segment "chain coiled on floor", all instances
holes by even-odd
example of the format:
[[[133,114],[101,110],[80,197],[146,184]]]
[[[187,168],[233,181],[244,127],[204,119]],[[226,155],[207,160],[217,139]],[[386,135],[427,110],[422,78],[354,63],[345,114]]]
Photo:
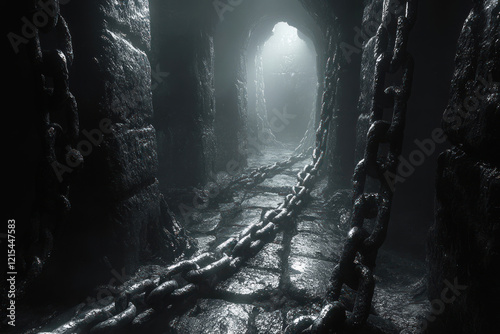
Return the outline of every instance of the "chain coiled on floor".
[[[328,132],[331,117],[324,113],[318,127],[316,147],[312,154],[313,158],[311,163],[306,165],[297,175],[297,184],[292,187],[292,191],[277,208],[266,212],[260,221],[245,228],[238,236],[227,239],[212,251],[203,253],[193,258],[178,262],[166,268],[162,274],[143,279],[123,289],[109,305],[85,312],[49,333],[54,334],[91,333],[113,333],[128,330],[139,330],[169,310],[170,313],[176,309],[212,290],[216,284],[237,272],[247,259],[254,256],[267,244],[273,241],[279,231],[293,228],[292,222],[305,204],[326,158],[326,151]],[[292,164],[304,157],[300,155],[292,158],[283,163]],[[274,164],[273,171],[281,166]]]
[[[397,22],[388,23],[389,1],[385,1],[383,22],[378,30],[376,52],[378,56],[375,77],[375,93],[364,159],[359,162],[354,173],[354,198],[352,226],[339,263],[335,268],[332,279],[332,288],[327,298],[329,302],[316,319],[308,317],[296,319],[287,329],[287,333],[313,332],[318,333],[336,329],[362,326],[368,317],[374,288],[373,270],[378,250],[385,238],[392,199],[392,187],[387,183],[386,172],[396,173],[401,147],[405,122],[406,104],[411,88],[413,62],[411,57],[406,51],[408,33],[414,21],[415,0],[405,1],[406,12],[398,17]],[[324,112],[317,131],[312,163],[305,166],[297,176],[298,181],[293,190],[276,209],[268,211],[260,221],[246,228],[236,237],[230,238],[211,251],[171,265],[163,273],[139,281],[123,289],[109,305],[86,312],[51,332],[52,334],[75,333],[104,333],[119,332],[125,328],[140,328],[159,316],[213,289],[217,283],[237,272],[245,261],[256,254],[268,243],[274,240],[279,231],[291,227],[292,218],[296,216],[305,203],[325,159],[328,133],[331,116]],[[338,301],[343,283],[357,290],[357,296],[353,312],[347,316],[345,307]],[[386,74],[395,73],[400,69],[403,73],[401,85],[384,88]],[[365,193],[365,183],[368,176],[380,181],[379,193]],[[388,96],[393,104],[393,115],[392,122],[383,121],[383,108],[387,106]],[[390,143],[389,153],[384,159],[378,158],[379,148],[382,143]],[[364,220],[376,217],[376,224],[371,234],[362,225]]]
[[[411,90],[413,70],[413,57],[407,52],[408,36],[416,18],[417,4],[416,0],[385,0],[382,21],[376,34],[374,90],[370,120],[370,127],[367,135],[364,157],[356,166],[353,176],[353,204],[350,229],[339,262],[334,269],[326,302],[318,317],[299,317],[286,329],[285,333],[326,333],[358,329],[366,324],[371,307],[375,284],[373,273],[378,251],[385,239],[389,221],[394,188],[391,179],[397,172],[403,141],[407,103]],[[342,288],[344,284],[357,291],[352,312],[347,312],[346,308],[339,300]],[[387,74],[395,74],[401,72],[401,84],[385,88]],[[380,186],[378,192],[367,192],[365,188],[368,177],[379,182]],[[392,107],[392,121],[384,121],[384,108]],[[374,227],[370,233],[364,223],[369,219],[375,219]],[[388,153],[382,152],[381,144],[389,144]],[[390,17],[394,12],[400,12],[396,20]]]

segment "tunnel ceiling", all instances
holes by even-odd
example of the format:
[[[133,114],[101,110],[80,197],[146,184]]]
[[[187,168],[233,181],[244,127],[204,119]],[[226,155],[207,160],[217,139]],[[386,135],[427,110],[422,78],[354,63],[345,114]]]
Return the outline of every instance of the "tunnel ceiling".
[[[319,43],[324,36],[324,32],[319,23],[304,6],[299,0],[277,0],[273,1],[259,0],[254,1],[246,1],[241,4],[237,10],[225,12],[221,19],[216,19],[216,26],[215,41],[219,40],[228,41],[235,39],[243,40],[247,45],[252,38],[257,44],[263,42],[268,36],[271,29],[279,22],[285,22],[295,27],[310,38],[314,43]]]

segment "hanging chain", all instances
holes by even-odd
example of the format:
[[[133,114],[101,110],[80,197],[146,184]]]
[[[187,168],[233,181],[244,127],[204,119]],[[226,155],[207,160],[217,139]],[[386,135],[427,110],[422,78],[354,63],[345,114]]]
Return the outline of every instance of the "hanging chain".
[[[313,161],[302,169],[297,176],[298,182],[293,188],[293,192],[285,197],[284,201],[275,209],[267,211],[262,219],[246,228],[236,237],[229,238],[214,249],[192,258],[178,262],[166,268],[162,274],[147,278],[126,287],[122,287],[121,292],[114,297],[114,301],[102,308],[97,308],[82,314],[51,332],[52,334],[89,333],[109,333],[126,328],[139,330],[155,318],[162,315],[167,309],[171,311],[180,307],[189,300],[195,299],[214,288],[216,284],[234,274],[239,270],[246,260],[254,256],[267,244],[273,241],[279,231],[293,228],[291,223],[306,203],[324,160],[325,154],[329,121],[329,117],[321,122],[317,132],[319,140],[313,154]]]
[[[285,333],[324,333],[358,329],[365,325],[370,312],[375,283],[373,273],[378,251],[385,239],[389,221],[393,195],[393,188],[387,175],[395,175],[398,167],[398,159],[401,154],[407,105],[411,89],[413,70],[413,59],[406,49],[408,42],[408,35],[415,21],[416,9],[416,0],[389,1],[385,0],[382,21],[377,32],[375,51],[376,61],[370,127],[367,135],[364,157],[356,166],[353,176],[353,207],[351,219],[351,228],[346,239],[339,262],[334,268],[329,292],[326,299],[326,304],[317,318],[299,317],[286,329]],[[347,312],[346,308],[339,300],[342,288],[344,284],[357,291],[352,312]],[[387,75],[401,73],[401,83],[384,89]],[[365,187],[368,177],[380,182],[379,192],[366,192]],[[392,107],[392,121],[384,121],[384,108]],[[364,224],[367,219],[376,219],[371,234]],[[392,6],[398,6],[401,15],[394,21],[390,17],[394,10]],[[381,152],[381,144],[389,144],[388,153]]]
[[[73,50],[71,36],[65,19],[60,15],[59,0],[46,0],[34,2],[30,10],[29,17],[46,17],[43,25],[32,25],[34,36],[28,40],[26,46],[21,49],[28,57],[33,70],[33,76],[36,89],[35,98],[37,105],[37,110],[34,114],[37,118],[42,145],[42,159],[39,191],[40,205],[37,218],[40,225],[30,233],[39,233],[33,237],[37,244],[31,245],[31,249],[37,249],[37,253],[28,255],[32,256],[26,274],[26,280],[21,285],[27,284],[39,275],[42,271],[42,266],[52,250],[54,235],[58,233],[60,227],[71,207],[68,197],[70,181],[69,173],[63,177],[56,172],[63,166],[72,165],[75,169],[82,164],[83,158],[80,152],[74,148],[79,136],[79,126],[78,111],[76,101],[69,89],[69,75],[68,68],[73,60]],[[41,38],[47,36],[50,41],[51,48],[42,48]]]
[[[68,69],[73,61],[73,51],[71,35],[66,22],[60,13],[59,0],[48,0],[48,5],[53,7],[53,14],[46,15],[48,22],[42,27],[35,29],[35,37],[30,40],[28,47],[31,60],[35,70],[35,79],[38,87],[37,100],[41,102],[41,118],[44,148],[45,168],[44,174],[47,203],[46,208],[53,212],[68,213],[71,207],[68,197],[69,191],[69,172],[63,177],[60,168],[79,167],[83,162],[82,154],[75,148],[79,135],[79,122],[77,104],[75,98],[69,90],[69,74]],[[40,32],[47,34],[51,33],[55,35],[57,47],[51,50],[43,49],[40,42]],[[32,13],[46,11],[46,8],[40,8],[37,3]]]
[[[228,278],[239,270],[246,260],[254,256],[267,244],[274,240],[278,232],[288,229],[293,229],[293,218],[297,216],[307,201],[326,157],[326,151],[328,132],[331,117],[326,110],[322,115],[316,135],[316,147],[313,152],[312,162],[306,165],[297,175],[297,184],[292,187],[292,191],[277,208],[266,212],[262,219],[246,228],[236,237],[229,238],[214,249],[193,258],[178,262],[168,267],[159,275],[155,275],[121,288],[121,292],[115,295],[109,305],[85,312],[49,333],[55,334],[86,333],[109,333],[127,329],[140,330],[155,318],[161,317],[168,308],[169,314],[190,300],[198,298],[212,289],[221,281]],[[267,173],[274,172],[281,167],[295,163],[304,157],[300,155],[271,166]],[[260,179],[267,175],[260,175]]]
[[[375,78],[375,93],[371,115],[371,126],[367,139],[365,158],[357,165],[354,175],[354,205],[352,219],[352,228],[339,263],[335,268],[332,280],[333,286],[327,300],[331,301],[316,320],[299,318],[286,331],[293,333],[304,331],[317,332],[338,328],[345,325],[358,327],[366,322],[370,308],[374,285],[372,272],[377,252],[385,237],[392,198],[392,192],[383,175],[387,170],[395,174],[397,167],[397,159],[400,154],[405,120],[406,104],[409,95],[413,65],[411,56],[406,52],[408,33],[414,21],[414,1],[409,0],[406,4],[406,14],[399,17],[396,26],[382,23],[378,31],[376,51],[378,55]],[[254,256],[268,243],[274,240],[279,231],[292,228],[291,223],[306,202],[326,157],[327,136],[331,118],[328,111],[332,108],[324,108],[316,135],[316,147],[313,152],[313,161],[297,174],[298,181],[293,190],[276,209],[268,211],[260,221],[247,227],[236,237],[230,238],[212,250],[190,259],[178,262],[166,268],[162,274],[152,276],[122,288],[109,305],[83,313],[51,332],[55,334],[72,333],[108,333],[127,328],[140,328],[169,309],[170,311],[214,288],[216,284],[237,272],[247,259]],[[347,319],[345,308],[338,300],[343,283],[358,290],[354,311]],[[401,68],[404,73],[401,86],[392,86],[383,90],[387,73],[394,73]],[[377,179],[382,183],[379,193],[363,193],[367,176]],[[383,109],[386,105],[387,96],[393,99],[393,118],[391,123],[382,120]],[[364,219],[377,217],[376,226],[370,235],[363,226]],[[383,159],[378,158],[378,148],[381,143],[390,143],[390,153]],[[384,22],[388,22],[388,9],[384,8]],[[396,31],[389,41],[389,33],[394,30]],[[51,154],[52,159],[57,159],[57,154]],[[48,123],[49,129],[56,127]],[[335,61],[330,57],[329,63]]]

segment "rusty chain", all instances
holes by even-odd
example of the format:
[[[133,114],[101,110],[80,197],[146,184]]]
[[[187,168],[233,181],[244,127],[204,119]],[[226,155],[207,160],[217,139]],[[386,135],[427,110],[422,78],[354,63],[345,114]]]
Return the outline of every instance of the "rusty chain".
[[[415,21],[417,1],[413,0],[390,1],[385,0],[382,21],[377,32],[375,51],[376,61],[374,81],[374,93],[370,118],[370,127],[367,135],[364,157],[356,166],[353,176],[353,204],[350,229],[339,262],[334,268],[326,304],[316,318],[304,316],[295,319],[284,333],[323,333],[356,330],[365,325],[370,311],[375,284],[373,273],[378,251],[385,239],[389,221],[393,195],[392,187],[386,177],[389,173],[396,174],[398,166],[398,159],[402,149],[407,103],[411,90],[413,70],[413,58],[406,50],[409,33]],[[357,291],[352,312],[348,312],[346,308],[339,300],[342,288],[344,284]],[[401,72],[401,83],[384,89],[387,75]],[[380,183],[379,192],[367,192],[365,187],[368,177]],[[396,20],[391,20],[392,6],[398,6],[401,13]],[[384,110],[392,106],[392,121],[384,121]],[[370,233],[364,222],[375,218],[375,223]],[[389,144],[388,153],[382,153],[381,144]]]

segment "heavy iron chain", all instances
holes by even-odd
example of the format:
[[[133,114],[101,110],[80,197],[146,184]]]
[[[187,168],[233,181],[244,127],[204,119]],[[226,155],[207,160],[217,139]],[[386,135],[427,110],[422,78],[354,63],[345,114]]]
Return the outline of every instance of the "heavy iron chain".
[[[36,91],[36,99],[39,109],[37,113],[42,140],[43,156],[40,196],[42,200],[41,207],[41,235],[34,239],[45,245],[41,245],[42,253],[36,255],[26,276],[31,279],[41,272],[43,263],[51,251],[53,234],[57,232],[59,225],[65,218],[71,207],[68,197],[70,181],[69,175],[61,176],[54,171],[61,166],[71,164],[75,169],[83,163],[82,153],[75,149],[79,134],[79,122],[77,104],[75,98],[69,90],[69,76],[68,67],[73,63],[73,52],[72,39],[66,22],[61,15],[58,0],[43,0],[44,8],[39,7],[42,1],[34,2],[30,12],[30,17],[37,15],[48,18],[43,26],[33,26],[34,37],[29,40],[23,52],[27,54],[33,69]],[[49,48],[42,48],[40,37],[40,33],[50,37],[55,47]],[[51,218],[43,218],[45,214],[49,214]],[[51,8],[51,13],[47,13],[47,8]]]
[[[322,311],[318,319],[300,318],[287,328],[287,332],[322,332],[330,328],[339,328],[343,325],[358,327],[365,323],[370,308],[374,285],[372,272],[377,252],[385,236],[389,215],[392,192],[383,176],[386,171],[396,172],[397,162],[401,149],[406,103],[410,90],[412,67],[412,58],[406,52],[408,32],[414,21],[414,2],[409,0],[406,4],[406,14],[398,18],[395,37],[389,42],[389,30],[394,30],[391,24],[382,24],[377,34],[377,59],[374,97],[370,130],[368,134],[365,157],[358,165],[354,174],[355,200],[352,219],[353,228],[345,245],[341,260],[334,270],[332,288],[328,298],[331,302]],[[324,111],[316,135],[316,147],[313,152],[313,161],[297,174],[298,181],[293,190],[276,209],[268,211],[260,221],[247,227],[236,237],[230,238],[212,250],[196,257],[178,262],[170,266],[160,275],[154,275],[123,288],[109,305],[85,312],[51,332],[55,334],[84,333],[109,333],[131,328],[139,329],[168,310],[172,310],[214,288],[217,283],[237,272],[246,260],[255,255],[268,243],[274,240],[279,231],[291,227],[292,218],[296,216],[304,205],[326,157],[327,138],[331,115]],[[354,310],[346,321],[345,307],[337,301],[344,282],[359,291]],[[392,86],[383,91],[386,73],[395,73],[398,68],[403,68],[403,84],[399,87]],[[387,95],[393,98],[394,108],[392,124],[381,119]],[[367,175],[381,181],[380,193],[363,193]],[[377,215],[377,223],[371,235],[363,228],[363,220]],[[390,142],[390,152],[384,160],[377,157],[379,144]],[[387,7],[384,11],[384,22],[388,21]],[[394,52],[389,46],[392,42]]]
[[[324,161],[329,121],[330,116],[321,121],[317,132],[319,140],[313,154],[313,161],[302,169],[297,176],[298,182],[293,188],[293,193],[286,196],[284,201],[275,209],[266,212],[262,219],[246,228],[236,237],[229,238],[211,251],[203,253],[193,258],[178,262],[166,268],[162,274],[149,277],[122,289],[120,293],[115,296],[110,304],[101,308],[95,308],[82,314],[49,333],[56,334],[85,333],[108,333],[127,330],[139,330],[143,326],[160,316],[168,309],[182,308],[186,301],[195,299],[214,288],[216,284],[237,272],[247,259],[254,256],[268,243],[273,241],[280,230],[291,229],[292,218],[296,216],[304,205],[318,176],[319,171]]]
[[[237,178],[229,184],[229,188],[237,188],[242,187],[248,189],[254,187],[269,178],[271,178],[278,174],[287,168],[301,161],[306,159],[309,155],[305,153],[298,154],[294,154],[285,160],[271,164],[266,166],[262,166],[254,169],[243,174]]]
[[[66,214],[71,208],[68,198],[69,188],[69,172],[64,177],[55,172],[59,168],[70,165],[75,169],[83,164],[83,156],[76,148],[79,135],[79,120],[76,100],[69,90],[69,68],[73,61],[73,51],[71,34],[66,22],[60,13],[59,0],[43,1],[53,7],[54,15],[46,15],[49,21],[42,27],[36,27],[35,37],[31,39],[28,45],[31,60],[34,67],[38,90],[38,101],[42,101],[41,106],[42,129],[46,164],[46,187],[49,191],[50,207],[56,212],[61,211]],[[49,50],[41,47],[39,31],[43,33],[55,33],[57,48]],[[47,10],[36,5],[33,9],[33,14]],[[49,78],[52,82],[50,88],[47,83]]]
[[[80,314],[72,320],[53,330],[50,334],[90,333],[94,334],[122,332],[127,330],[138,331],[156,318],[161,317],[167,309],[171,315],[176,308],[180,309],[190,300],[198,298],[212,289],[221,281],[228,278],[239,270],[246,260],[254,256],[267,244],[273,241],[279,231],[293,228],[292,222],[306,203],[326,156],[327,137],[331,117],[327,112],[322,115],[316,135],[317,139],[312,155],[312,162],[306,165],[297,175],[297,184],[292,187],[292,191],[277,208],[266,212],[261,220],[247,227],[236,237],[231,237],[212,250],[192,258],[178,262],[168,267],[160,275],[153,275],[122,288],[120,293],[115,295],[108,306],[94,308]],[[286,164],[295,163],[296,157],[292,157]],[[273,171],[281,165],[274,165]]]
[[[326,302],[318,317],[299,317],[286,329],[285,333],[308,333],[349,332],[365,326],[370,311],[375,284],[373,273],[378,251],[385,239],[389,221],[393,195],[393,186],[387,175],[396,175],[399,155],[401,154],[406,115],[407,103],[411,90],[413,70],[413,57],[407,52],[408,36],[416,18],[416,0],[385,0],[382,21],[377,32],[375,49],[376,61],[374,83],[374,93],[370,118],[370,126],[367,136],[364,157],[356,166],[353,176],[353,206],[351,220],[351,228],[346,239],[339,262],[334,269]],[[342,288],[344,284],[357,291],[352,312],[347,312],[346,308],[339,300]],[[401,72],[401,85],[390,86],[384,89],[387,75]],[[378,192],[367,192],[364,188],[369,176],[381,184]],[[384,107],[392,107],[392,122],[383,120]],[[364,223],[369,219],[375,219],[375,225],[370,233]],[[396,20],[390,16],[394,11],[396,5],[401,13]],[[389,144],[389,153],[381,152],[381,144]]]

